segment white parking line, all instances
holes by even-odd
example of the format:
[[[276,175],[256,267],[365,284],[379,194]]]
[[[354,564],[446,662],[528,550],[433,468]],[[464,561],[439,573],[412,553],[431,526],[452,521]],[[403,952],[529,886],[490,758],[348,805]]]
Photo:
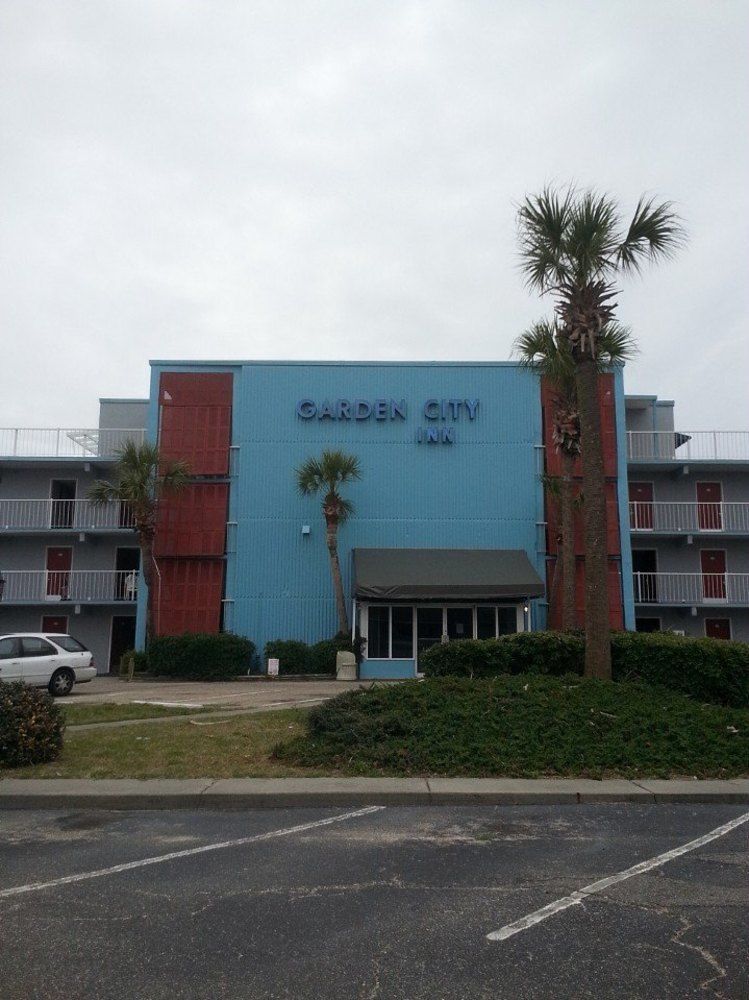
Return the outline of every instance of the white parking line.
[[[290,827],[264,833],[143,859],[75,875],[64,876],[47,882],[39,882],[0,890],[0,898],[7,898],[27,893],[88,880],[165,862],[232,847],[255,843],[327,826],[374,813],[383,810],[386,806],[370,806],[350,812]]]
[[[584,899],[632,877],[649,871],[702,846],[722,836],[741,825],[749,821],[749,811],[704,835],[681,846],[633,866],[621,872],[597,881],[551,903],[487,935],[489,941],[502,941],[547,919],[555,914],[575,905],[579,905]]]

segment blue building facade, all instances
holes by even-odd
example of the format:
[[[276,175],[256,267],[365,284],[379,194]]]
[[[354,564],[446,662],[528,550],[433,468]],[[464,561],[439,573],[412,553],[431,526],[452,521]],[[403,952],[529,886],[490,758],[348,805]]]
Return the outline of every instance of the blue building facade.
[[[412,676],[417,669],[418,651],[441,635],[466,636],[546,627],[546,596],[499,592],[472,599],[409,601],[390,604],[402,610],[383,612],[384,601],[357,601],[353,550],[488,550],[523,553],[540,581],[546,580],[542,407],[538,376],[514,363],[251,362],[243,363],[153,362],[148,432],[153,441],[159,440],[164,400],[160,388],[164,376],[222,374],[231,376],[230,459],[228,465],[228,499],[221,628],[252,638],[260,651],[269,639],[298,639],[311,642],[334,635],[337,621],[320,499],[298,495],[295,468],[326,449],[341,449],[358,457],[362,479],[345,488],[356,513],[339,531],[339,555],[349,608],[368,643],[362,676]],[[622,552],[629,554],[628,521],[622,518]],[[617,410],[623,407],[621,372],[617,372]],[[144,601],[141,587],[139,634],[144,637]],[[625,617],[632,618],[632,597],[624,595]],[[406,608],[411,607],[412,629],[409,634]]]

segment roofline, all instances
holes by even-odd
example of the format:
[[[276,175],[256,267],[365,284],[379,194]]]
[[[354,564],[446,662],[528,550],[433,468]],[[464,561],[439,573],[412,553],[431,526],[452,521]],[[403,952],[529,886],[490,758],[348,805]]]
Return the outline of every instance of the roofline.
[[[125,397],[121,398],[113,397],[99,397],[99,403],[144,403],[146,404],[150,402],[149,398],[139,398]]]
[[[516,368],[523,367],[519,361],[423,361],[409,360],[387,361],[370,360],[366,361],[352,360],[280,360],[266,359],[244,360],[240,359],[226,360],[201,359],[195,360],[180,359],[176,360],[153,359],[148,362],[151,367],[235,367],[258,366],[321,366],[364,367],[510,367]]]

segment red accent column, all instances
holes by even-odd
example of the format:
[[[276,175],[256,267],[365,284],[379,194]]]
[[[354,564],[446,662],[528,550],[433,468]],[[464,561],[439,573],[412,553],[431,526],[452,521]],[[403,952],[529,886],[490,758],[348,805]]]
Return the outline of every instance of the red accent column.
[[[160,452],[163,460],[185,460],[191,476],[198,477],[178,496],[165,498],[160,504],[154,550],[161,576],[156,625],[158,635],[179,634],[185,632],[218,632],[221,621],[221,608],[224,591],[224,557],[229,487],[224,477],[228,476],[231,433],[233,377],[230,373],[196,373],[166,372],[161,375],[159,390]]]

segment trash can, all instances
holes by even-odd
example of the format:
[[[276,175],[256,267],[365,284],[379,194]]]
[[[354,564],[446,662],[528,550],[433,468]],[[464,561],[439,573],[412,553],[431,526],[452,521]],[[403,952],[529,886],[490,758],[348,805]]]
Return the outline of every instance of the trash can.
[[[356,658],[352,652],[346,651],[338,651],[336,655],[336,680],[354,681],[358,679],[358,674]]]

